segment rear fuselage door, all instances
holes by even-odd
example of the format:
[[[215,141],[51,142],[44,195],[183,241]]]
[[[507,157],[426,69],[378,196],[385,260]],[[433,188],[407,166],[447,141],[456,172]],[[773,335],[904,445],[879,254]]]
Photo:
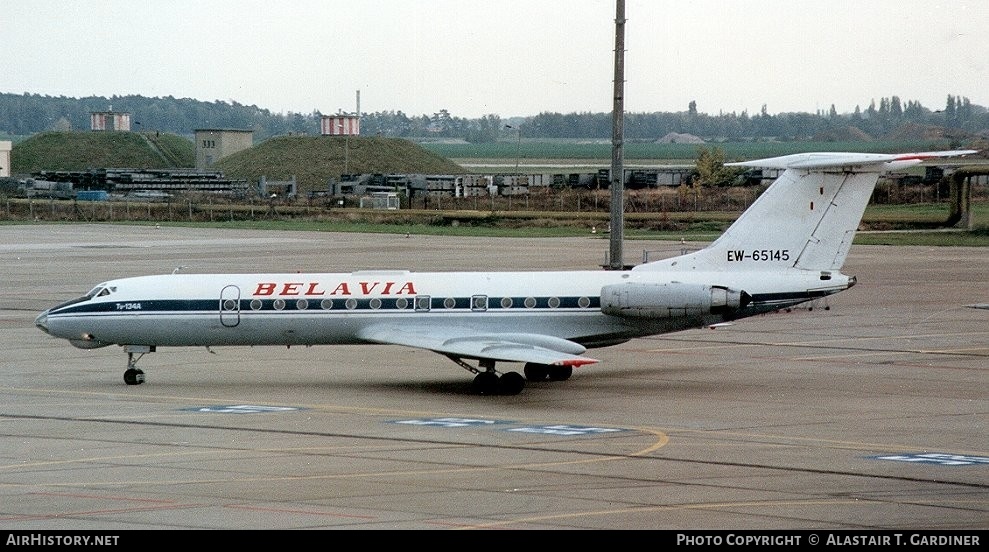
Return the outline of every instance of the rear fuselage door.
[[[226,327],[234,327],[238,325],[240,320],[240,288],[234,285],[229,285],[222,288],[219,303],[219,311],[221,324]]]

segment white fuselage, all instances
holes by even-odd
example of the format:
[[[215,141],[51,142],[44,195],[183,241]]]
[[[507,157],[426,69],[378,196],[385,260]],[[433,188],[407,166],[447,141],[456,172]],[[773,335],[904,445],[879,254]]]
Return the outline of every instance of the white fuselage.
[[[821,281],[817,272],[793,269],[785,271],[728,273],[637,271],[501,272],[444,272],[373,271],[349,273],[229,274],[171,274],[120,279],[101,284],[86,298],[52,308],[38,316],[37,324],[49,334],[70,340],[74,345],[89,348],[112,344],[166,346],[280,345],[317,345],[366,343],[361,330],[378,323],[420,331],[432,325],[459,329],[466,333],[529,333],[554,336],[591,347],[609,345],[637,337],[703,326],[781,308],[848,288],[848,278],[836,273],[829,281]],[[744,291],[753,298],[750,306],[727,313],[675,309],[648,317],[613,315],[602,312],[602,287],[619,284],[687,284],[694,281]]]

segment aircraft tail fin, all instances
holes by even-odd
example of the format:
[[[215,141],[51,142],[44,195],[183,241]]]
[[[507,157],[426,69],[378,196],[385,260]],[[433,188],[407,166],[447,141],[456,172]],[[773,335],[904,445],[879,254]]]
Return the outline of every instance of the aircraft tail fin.
[[[783,173],[770,186],[717,240],[702,250],[680,257],[645,264],[635,269],[719,270],[729,268],[733,270],[764,270],[776,267],[826,271],[839,270],[844,263],[866,207],[879,177],[886,172],[918,164],[928,159],[973,154],[976,150],[956,150],[952,151],[897,154],[845,153],[805,153],[752,161],[725,164],[733,166],[784,169]]]

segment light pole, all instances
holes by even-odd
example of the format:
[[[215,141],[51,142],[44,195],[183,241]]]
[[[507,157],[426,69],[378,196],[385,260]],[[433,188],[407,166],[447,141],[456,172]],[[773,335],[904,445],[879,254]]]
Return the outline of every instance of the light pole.
[[[615,65],[613,123],[611,181],[611,208],[610,259],[609,268],[613,270],[624,270],[623,242],[624,230],[624,56],[625,0],[616,0],[616,12]]]
[[[516,156],[515,171],[517,179],[520,175],[519,174],[520,144],[521,134],[521,126],[515,127],[506,124],[504,128],[515,130],[517,135],[516,146]]]
[[[344,175],[349,174],[349,131],[345,135],[345,160]],[[337,128],[342,134],[344,131],[344,125],[342,121],[337,123]]]

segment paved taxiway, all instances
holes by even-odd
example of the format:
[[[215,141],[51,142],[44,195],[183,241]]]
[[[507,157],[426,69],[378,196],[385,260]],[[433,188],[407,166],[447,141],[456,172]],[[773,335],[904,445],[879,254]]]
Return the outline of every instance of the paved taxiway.
[[[988,529],[989,521],[989,312],[963,306],[989,301],[989,251],[977,248],[854,246],[844,272],[858,276],[859,285],[812,308],[752,318],[720,330],[692,330],[590,351],[602,363],[578,369],[568,382],[529,384],[519,396],[472,396],[470,374],[438,354],[399,347],[359,347],[163,349],[140,360],[148,383],[129,387],[121,380],[127,357],[117,346],[85,352],[44,334],[32,325],[38,312],[113,277],[170,272],[311,271],[395,268],[419,270],[597,269],[609,246],[601,236],[569,239],[508,239],[41,224],[0,227],[0,527],[10,530],[241,529],[789,529]],[[628,241],[627,259],[655,256],[679,248],[666,243]]]

